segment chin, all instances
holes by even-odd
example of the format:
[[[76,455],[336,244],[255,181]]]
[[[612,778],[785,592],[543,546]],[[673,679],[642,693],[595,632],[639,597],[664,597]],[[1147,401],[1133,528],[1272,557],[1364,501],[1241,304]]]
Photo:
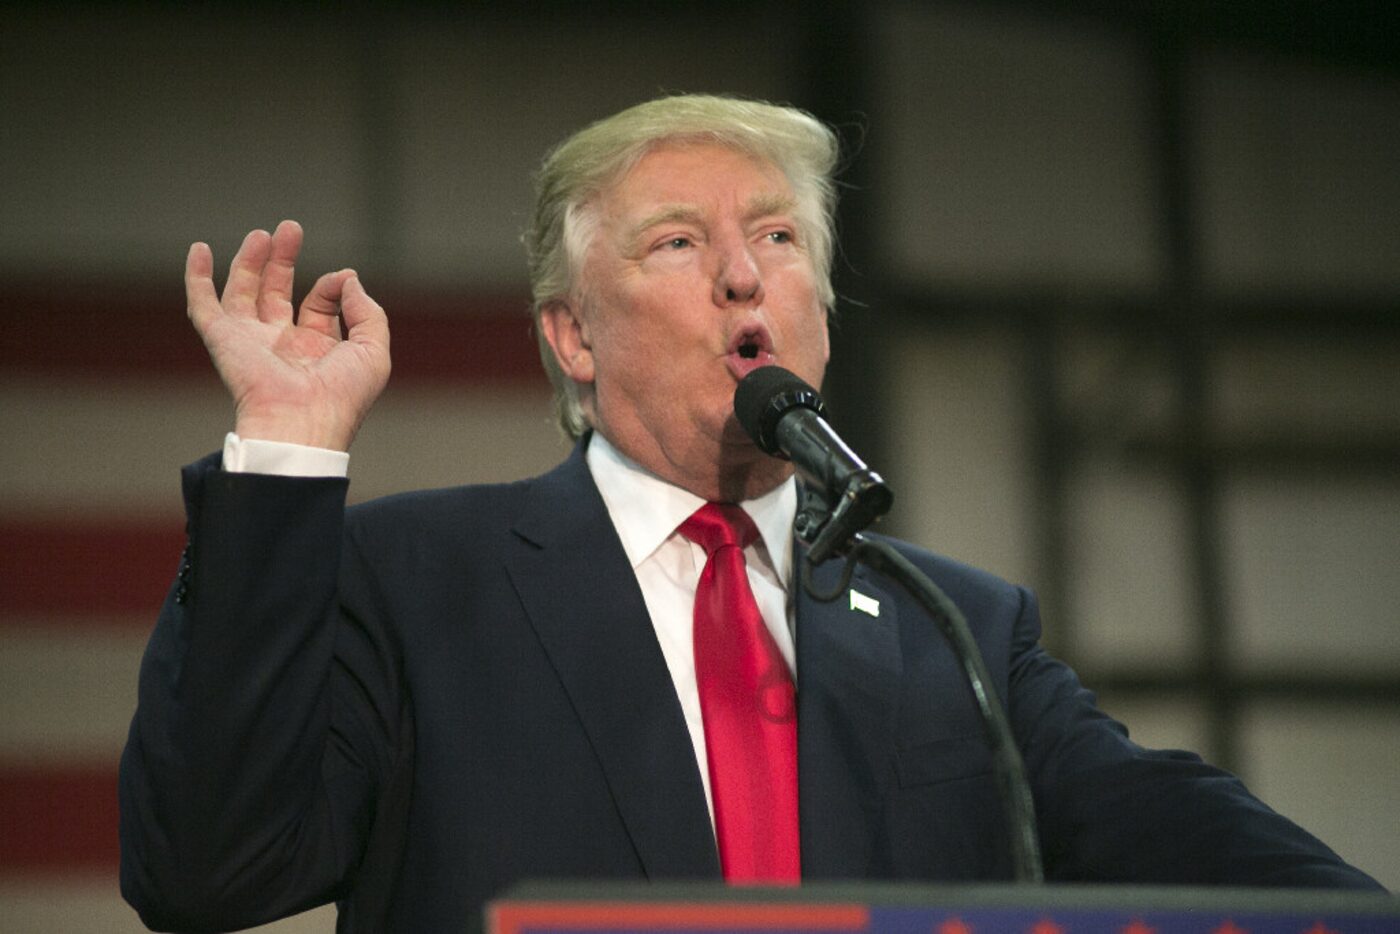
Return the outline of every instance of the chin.
[[[755,443],[744,430],[731,410],[723,421],[720,429],[719,436],[721,443],[727,447],[750,448],[757,450]]]

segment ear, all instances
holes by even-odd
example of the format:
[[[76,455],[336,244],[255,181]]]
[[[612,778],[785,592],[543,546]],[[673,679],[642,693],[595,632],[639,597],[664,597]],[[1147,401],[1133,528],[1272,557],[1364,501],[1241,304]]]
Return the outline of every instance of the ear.
[[[572,301],[557,299],[547,303],[540,309],[540,327],[553,352],[556,361],[561,371],[576,383],[591,384],[594,380],[594,362],[588,328]]]

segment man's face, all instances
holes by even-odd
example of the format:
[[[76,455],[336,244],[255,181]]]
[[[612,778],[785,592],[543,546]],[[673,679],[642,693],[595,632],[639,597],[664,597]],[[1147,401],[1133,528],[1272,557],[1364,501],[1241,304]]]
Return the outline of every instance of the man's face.
[[[783,366],[819,387],[829,355],[826,319],[803,234],[796,226],[793,190],[778,168],[715,144],[665,145],[649,153],[595,205],[600,223],[585,261],[579,306],[580,338],[591,355],[593,391],[582,393],[595,427],[628,456],[665,478],[710,499],[754,495],[786,476],[789,468],[753,448],[733,417],[732,396],[740,378],[766,363]]]

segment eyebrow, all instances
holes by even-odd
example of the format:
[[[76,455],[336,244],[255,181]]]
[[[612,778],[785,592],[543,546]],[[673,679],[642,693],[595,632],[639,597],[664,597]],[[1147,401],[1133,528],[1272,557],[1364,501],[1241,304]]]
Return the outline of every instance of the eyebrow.
[[[630,228],[625,242],[635,248],[645,232],[657,226],[669,223],[685,223],[700,226],[703,220],[701,212],[694,206],[683,204],[673,204],[664,206],[641,220]]]
[[[685,223],[703,226],[704,219],[701,211],[696,206],[685,204],[673,204],[663,206],[631,227],[626,240],[629,245],[635,246],[645,232],[656,226],[668,223]],[[796,200],[791,196],[771,192],[757,194],[750,199],[742,215],[746,221],[777,214],[792,213],[796,207]]]
[[[770,192],[756,195],[750,199],[744,216],[747,220],[777,214],[789,214],[795,212],[797,204],[796,200],[793,196]]]

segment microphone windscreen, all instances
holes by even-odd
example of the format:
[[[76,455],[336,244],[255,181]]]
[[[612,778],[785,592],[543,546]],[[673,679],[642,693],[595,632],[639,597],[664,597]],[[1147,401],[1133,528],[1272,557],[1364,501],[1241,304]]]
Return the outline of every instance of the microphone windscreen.
[[[754,442],[767,453],[780,457],[785,456],[777,442],[776,433],[777,424],[786,413],[796,406],[811,409],[819,414],[824,414],[825,408],[819,393],[802,379],[784,368],[776,366],[765,366],[752,371],[739,382],[734,395],[734,408],[737,420]]]

